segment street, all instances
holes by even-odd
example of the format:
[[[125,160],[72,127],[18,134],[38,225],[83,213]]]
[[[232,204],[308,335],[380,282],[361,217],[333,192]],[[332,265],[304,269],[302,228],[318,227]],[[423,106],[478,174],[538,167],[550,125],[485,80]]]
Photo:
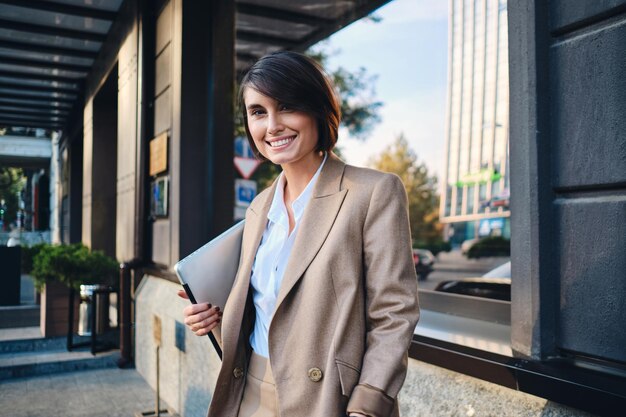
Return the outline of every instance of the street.
[[[438,255],[434,266],[434,270],[428,277],[426,281],[419,281],[419,288],[431,290],[435,288],[438,283],[447,280],[470,277],[478,277],[510,260],[508,257],[493,257],[477,259],[468,259],[458,250],[454,250],[450,252],[443,252]]]

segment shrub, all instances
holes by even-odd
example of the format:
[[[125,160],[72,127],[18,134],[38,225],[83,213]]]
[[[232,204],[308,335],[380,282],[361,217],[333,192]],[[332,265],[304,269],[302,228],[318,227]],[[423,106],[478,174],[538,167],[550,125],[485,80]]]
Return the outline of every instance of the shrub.
[[[31,274],[33,267],[33,262],[34,258],[44,246],[49,245],[45,243],[39,243],[32,246],[21,246],[21,272],[24,274]]]
[[[495,256],[510,256],[510,240],[500,237],[487,237],[472,245],[467,254],[467,258],[475,258]]]
[[[441,252],[448,252],[451,250],[451,246],[449,242],[446,242],[440,239],[433,241],[418,241],[414,242],[413,247],[416,248],[424,249],[428,250],[436,256]]]
[[[116,281],[118,266],[116,261],[99,251],[91,251],[81,243],[67,245],[44,245],[34,257],[32,273],[36,288],[40,291],[46,282],[56,281],[79,290],[80,285],[95,284],[113,285]]]

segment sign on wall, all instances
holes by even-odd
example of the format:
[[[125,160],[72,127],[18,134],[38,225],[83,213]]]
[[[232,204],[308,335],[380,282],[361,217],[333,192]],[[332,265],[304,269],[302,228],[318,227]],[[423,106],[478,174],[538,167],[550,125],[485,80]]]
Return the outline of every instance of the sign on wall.
[[[168,137],[167,132],[164,132],[159,135],[150,141],[149,175],[154,176],[167,170],[168,150]]]
[[[151,186],[151,215],[155,217],[164,217],[168,215],[168,176],[162,176],[152,181]]]

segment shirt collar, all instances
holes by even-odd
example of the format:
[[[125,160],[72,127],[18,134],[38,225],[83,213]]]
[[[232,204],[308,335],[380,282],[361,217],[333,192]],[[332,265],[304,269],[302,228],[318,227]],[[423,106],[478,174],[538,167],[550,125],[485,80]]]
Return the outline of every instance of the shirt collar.
[[[284,172],[281,172],[277,181],[278,181],[273,198],[267,217],[271,222],[280,224],[288,229],[288,220],[287,211],[284,202],[284,193],[285,181]],[[294,212],[294,216],[296,223],[300,219],[308,202],[311,198],[313,189],[328,156],[328,152],[325,152],[323,160],[316,172],[300,195],[292,202],[292,207]]]

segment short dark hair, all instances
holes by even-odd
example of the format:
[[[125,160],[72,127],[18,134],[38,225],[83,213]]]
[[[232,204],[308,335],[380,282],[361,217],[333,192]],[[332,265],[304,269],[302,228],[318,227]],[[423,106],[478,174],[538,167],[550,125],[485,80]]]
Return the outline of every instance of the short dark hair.
[[[249,143],[255,154],[260,159],[265,160],[256,147],[249,131],[247,116],[243,95],[245,88],[251,88],[286,105],[295,110],[301,111],[314,117],[317,122],[319,139],[316,151],[331,151],[337,142],[341,113],[339,101],[332,82],[321,66],[314,60],[299,53],[288,51],[282,51],[266,55],[258,60],[249,70],[243,78],[240,85],[238,97],[244,124]]]

